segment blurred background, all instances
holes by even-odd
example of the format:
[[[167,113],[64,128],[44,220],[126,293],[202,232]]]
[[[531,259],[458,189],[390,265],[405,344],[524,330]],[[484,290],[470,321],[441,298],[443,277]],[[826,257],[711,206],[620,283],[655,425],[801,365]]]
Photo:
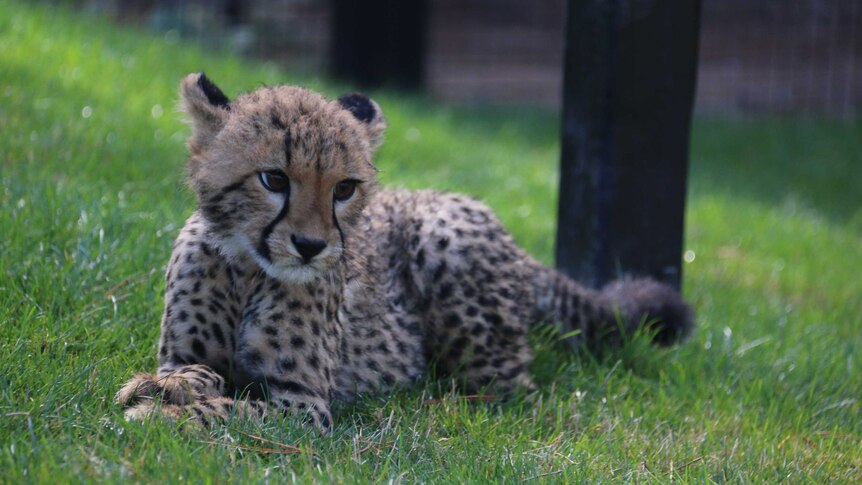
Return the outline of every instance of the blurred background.
[[[565,0],[444,0],[352,2],[348,0],[69,0],[73,7],[166,35],[188,39],[207,49],[222,49],[275,62],[295,73],[313,76],[332,75],[364,87],[398,87],[424,91],[434,98],[455,104],[500,104],[539,105],[557,110],[561,102]],[[862,0],[703,0],[697,94],[694,112],[706,115],[808,115],[850,118],[858,114],[862,105]]]

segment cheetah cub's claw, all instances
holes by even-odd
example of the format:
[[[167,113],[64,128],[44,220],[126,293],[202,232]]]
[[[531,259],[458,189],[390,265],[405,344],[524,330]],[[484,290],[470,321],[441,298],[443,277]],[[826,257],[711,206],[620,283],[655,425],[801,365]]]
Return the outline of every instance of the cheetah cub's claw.
[[[224,390],[224,379],[205,365],[187,365],[160,377],[150,374],[138,374],[125,384],[116,395],[115,400],[124,407],[131,407],[146,402],[152,402],[156,397],[160,397],[163,403],[181,406],[191,404],[206,397],[213,397],[220,396]]]

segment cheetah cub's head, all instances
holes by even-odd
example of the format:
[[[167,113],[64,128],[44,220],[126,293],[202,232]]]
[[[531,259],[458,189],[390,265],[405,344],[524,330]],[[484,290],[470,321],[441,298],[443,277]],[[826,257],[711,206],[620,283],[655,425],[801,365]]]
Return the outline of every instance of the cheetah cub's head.
[[[192,134],[188,142],[190,153],[188,168],[190,185],[198,196],[199,210],[209,223],[222,253],[230,259],[250,255],[271,276],[285,281],[299,283],[311,281],[339,263],[354,227],[376,184],[376,173],[371,156],[380,143],[386,123],[377,104],[361,94],[344,95],[337,100],[328,100],[315,92],[292,86],[263,87],[230,101],[203,73],[185,76],[180,87],[183,106],[190,118]]]

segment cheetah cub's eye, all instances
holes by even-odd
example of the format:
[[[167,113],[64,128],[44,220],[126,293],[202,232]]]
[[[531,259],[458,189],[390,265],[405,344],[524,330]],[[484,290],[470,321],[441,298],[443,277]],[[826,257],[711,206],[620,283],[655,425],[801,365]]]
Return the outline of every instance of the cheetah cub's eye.
[[[284,192],[289,190],[289,179],[284,173],[279,170],[267,170],[259,173],[259,177],[262,184],[266,189],[272,192]]]
[[[338,183],[334,186],[333,192],[333,196],[336,201],[342,202],[347,200],[351,198],[355,192],[356,185],[360,182],[356,180],[345,180]]]

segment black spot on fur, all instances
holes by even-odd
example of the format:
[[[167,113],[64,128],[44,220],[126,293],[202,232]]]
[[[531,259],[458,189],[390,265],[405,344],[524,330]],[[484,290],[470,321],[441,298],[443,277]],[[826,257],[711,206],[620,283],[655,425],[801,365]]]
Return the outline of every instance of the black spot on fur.
[[[229,98],[213,83],[208,79],[203,71],[202,71],[197,81],[198,87],[202,90],[210,104],[225,109],[229,109]]]
[[[355,118],[365,123],[368,123],[373,120],[376,114],[376,110],[370,100],[366,95],[359,93],[350,93],[340,96],[338,99],[339,104],[345,109],[352,113]]]
[[[267,377],[267,382],[271,388],[282,390],[296,394],[307,395],[314,395],[314,392],[304,385],[292,380],[282,380],[274,377]]]
[[[258,368],[262,365],[263,361],[263,357],[258,351],[253,349],[249,349],[241,354],[241,358],[245,363],[247,368],[253,369]]]
[[[287,357],[279,360],[278,365],[279,369],[283,372],[289,372],[295,369],[296,365],[296,361],[292,358]]]
[[[292,159],[292,137],[289,131],[286,131],[284,139],[285,161],[288,166]]]
[[[274,110],[271,114],[271,122],[275,128],[279,129],[283,129],[282,130],[286,128],[286,126],[279,116]]]
[[[432,278],[435,283],[439,281],[445,272],[446,270],[447,264],[446,266],[446,261],[442,261],[435,269]]]
[[[214,337],[219,344],[224,347],[226,342],[225,339],[224,334],[219,324],[215,323],[212,327]]]
[[[455,313],[450,313],[446,318],[444,322],[445,327],[450,328],[456,328],[458,327],[463,323],[459,315]]]
[[[441,300],[445,300],[452,296],[453,290],[453,285],[449,283],[443,283],[440,287],[438,294],[438,298]]]
[[[496,313],[485,313],[482,315],[485,320],[494,325],[498,325],[502,324],[502,319],[500,315]]]
[[[206,359],[206,350],[202,342],[198,339],[194,339],[192,343],[192,349],[195,355],[202,359]]]

